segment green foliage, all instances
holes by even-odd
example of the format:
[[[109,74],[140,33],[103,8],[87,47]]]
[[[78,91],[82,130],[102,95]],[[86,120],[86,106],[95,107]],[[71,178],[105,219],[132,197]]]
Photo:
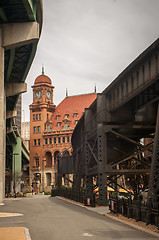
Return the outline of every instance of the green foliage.
[[[51,195],[51,192],[44,192],[44,195]]]
[[[29,193],[33,193],[30,191],[25,191],[24,194]]]

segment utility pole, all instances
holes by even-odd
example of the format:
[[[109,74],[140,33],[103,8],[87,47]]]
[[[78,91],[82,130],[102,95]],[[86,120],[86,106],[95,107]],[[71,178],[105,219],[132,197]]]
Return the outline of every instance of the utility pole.
[[[42,160],[42,176],[43,180],[42,178],[42,182],[43,194],[44,192],[44,162],[47,160]]]

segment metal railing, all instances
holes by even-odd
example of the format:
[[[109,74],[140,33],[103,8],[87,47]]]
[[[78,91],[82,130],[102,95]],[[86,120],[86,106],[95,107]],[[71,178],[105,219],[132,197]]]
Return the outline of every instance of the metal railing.
[[[82,203],[86,206],[88,206],[95,207],[95,194],[94,192],[91,196],[87,196],[86,193],[87,192],[83,189],[81,189],[77,191],[73,188],[65,188],[61,187],[63,188],[53,188],[51,192],[51,196],[53,197],[58,196],[64,197],[71,200]]]
[[[159,203],[152,203],[151,196],[146,203],[142,201],[141,196],[139,196],[137,200],[132,200],[131,197],[127,198],[121,198],[115,195],[110,195],[109,200],[109,209],[110,211],[115,213],[116,214],[120,214],[126,217],[135,219],[137,221],[142,221],[148,223],[146,224],[151,224],[157,226],[159,229]]]

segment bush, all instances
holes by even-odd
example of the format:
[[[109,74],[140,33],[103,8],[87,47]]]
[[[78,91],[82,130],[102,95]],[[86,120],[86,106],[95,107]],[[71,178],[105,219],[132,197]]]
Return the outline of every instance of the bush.
[[[44,192],[44,195],[51,195],[51,192]]]

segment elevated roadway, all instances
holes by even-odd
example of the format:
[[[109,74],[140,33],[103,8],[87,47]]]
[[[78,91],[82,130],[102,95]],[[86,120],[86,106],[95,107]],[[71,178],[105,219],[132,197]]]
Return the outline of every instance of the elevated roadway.
[[[159,39],[158,39],[142,53],[114,80],[102,93],[98,94],[97,98],[89,108],[87,109],[74,130],[72,138],[75,172],[75,185],[78,189],[82,181],[85,181],[88,197],[93,190],[94,183],[96,183],[99,189],[99,201],[101,205],[106,204],[106,194],[107,186],[111,186],[116,190],[127,186],[135,192],[137,192],[141,189],[149,188],[154,201],[159,201],[159,185],[157,180],[159,176],[159,138],[159,112],[158,108],[159,92]],[[145,138],[147,142],[143,142]]]
[[[35,55],[38,41],[41,33],[42,25],[42,0],[17,0],[11,1],[5,0],[0,2],[0,203],[4,202],[3,201],[5,190],[5,173],[4,175],[5,170],[6,132],[6,118],[8,123],[9,123],[7,127],[10,128],[10,123],[12,118],[16,116],[15,107],[20,93],[26,92],[27,88],[25,81],[27,75]]]

